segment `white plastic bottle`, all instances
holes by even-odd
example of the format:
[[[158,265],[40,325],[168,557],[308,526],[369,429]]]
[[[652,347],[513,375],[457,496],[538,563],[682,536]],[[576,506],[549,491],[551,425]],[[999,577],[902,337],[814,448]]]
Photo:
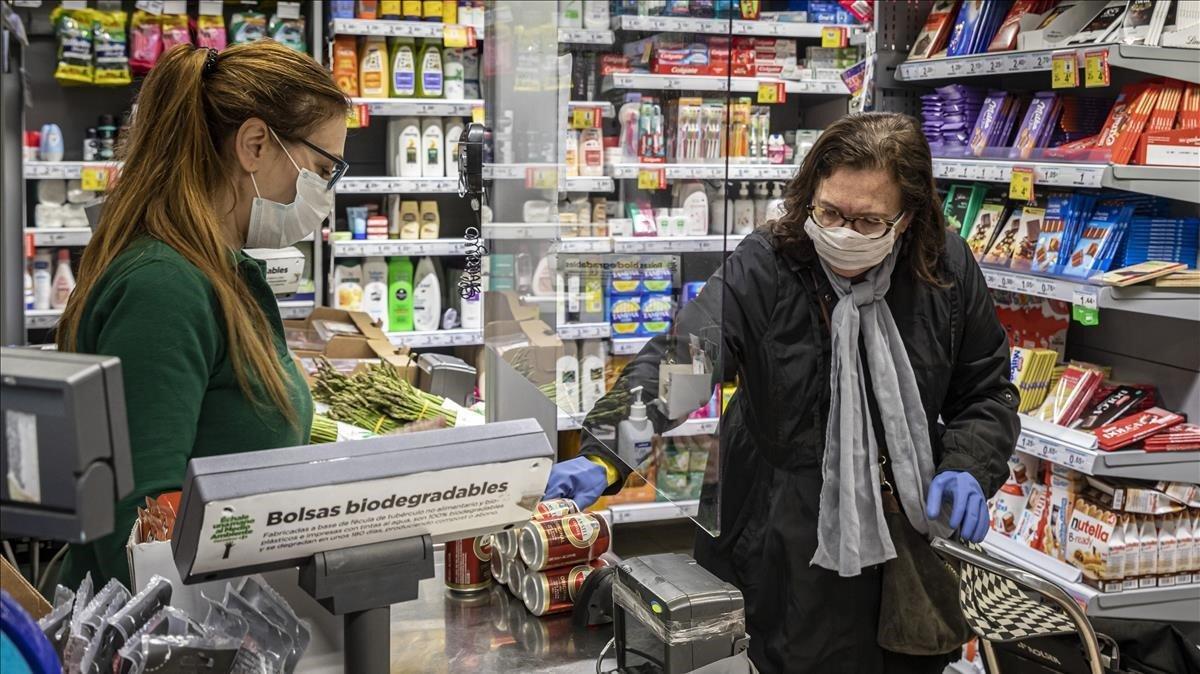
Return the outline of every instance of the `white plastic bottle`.
[[[66,249],[60,249],[57,256],[58,260],[56,269],[53,279],[53,292],[51,300],[51,308],[58,310],[64,309],[75,287],[75,279],[70,264],[70,251]]]
[[[638,468],[651,456],[653,447],[652,443],[654,431],[653,427],[647,416],[645,404],[640,400],[643,388],[639,386],[631,389],[632,402],[630,406],[629,417],[618,424],[618,455],[630,468]]]
[[[577,342],[567,339],[563,344],[562,352],[556,363],[556,404],[558,408],[569,414],[576,414],[579,409],[579,369],[580,363],[577,350]]]
[[[335,265],[334,274],[335,308],[351,311],[358,311],[362,310],[363,290],[363,271],[361,263],[357,260],[341,260]]]
[[[558,27],[565,28],[581,28],[583,24],[582,8],[583,0],[558,0],[559,20]]]
[[[568,178],[579,177],[579,132],[575,130],[568,130],[566,135],[564,155],[565,153],[566,174]]]
[[[424,119],[420,157],[421,167],[420,172],[423,177],[430,178],[438,178],[445,177],[445,160],[444,155],[445,145],[441,119],[436,117]]]
[[[703,183],[696,181],[689,181],[681,184],[678,201],[679,204],[687,214],[687,230],[685,234],[691,236],[709,234],[709,211],[708,196]]]
[[[441,302],[442,298],[441,285],[435,264],[431,257],[424,257],[419,261],[415,274],[413,286],[413,315],[414,331],[432,331],[438,329],[442,313]]]
[[[733,233],[739,235],[747,235],[753,231],[755,224],[755,219],[754,203],[750,196],[747,184],[742,182],[737,196],[733,204]]]
[[[709,208],[709,234],[716,235],[722,235],[730,233],[730,223],[732,212],[731,205],[727,203],[725,186],[721,184],[711,189],[711,194],[706,191]]]
[[[610,28],[610,12],[608,0],[583,0],[583,27],[588,29],[599,30]]]
[[[368,314],[372,319],[380,324],[383,331],[389,331],[388,318],[388,266],[384,257],[369,257],[364,260],[362,268],[363,280],[363,292],[361,304],[362,311]]]
[[[764,222],[782,218],[786,213],[786,207],[785,200],[782,194],[782,187],[783,183],[775,182],[772,188],[771,197],[767,204]]]
[[[482,291],[473,294],[472,296],[461,299],[461,324],[464,329],[482,329]],[[453,292],[459,292],[456,287]]]
[[[445,176],[457,180],[459,176],[458,155],[458,144],[464,129],[463,119],[457,118],[446,118],[445,123]]]
[[[401,177],[409,178],[422,177],[422,137],[420,125],[417,118],[413,117],[401,118],[399,125],[400,129],[396,165],[398,169],[397,174]]]
[[[24,305],[26,310],[31,310],[35,308],[35,303],[34,284],[30,261],[26,260],[24,266],[24,277],[23,281],[24,291]]]
[[[769,188],[767,182],[756,182],[753,189],[754,197],[754,222],[757,224],[765,222],[767,211],[767,206],[770,199]]]
[[[36,310],[50,310],[53,291],[53,282],[52,257],[50,252],[42,250],[35,255],[33,266],[34,306]]]

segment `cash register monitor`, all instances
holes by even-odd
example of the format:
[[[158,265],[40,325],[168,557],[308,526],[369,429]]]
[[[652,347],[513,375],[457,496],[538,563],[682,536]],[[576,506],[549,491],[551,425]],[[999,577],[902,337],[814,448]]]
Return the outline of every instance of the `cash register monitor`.
[[[133,479],[120,360],[114,357],[17,348],[0,348],[0,414],[3,420],[0,449],[0,531],[4,537],[24,536],[81,543],[113,532],[115,503],[133,490]]]

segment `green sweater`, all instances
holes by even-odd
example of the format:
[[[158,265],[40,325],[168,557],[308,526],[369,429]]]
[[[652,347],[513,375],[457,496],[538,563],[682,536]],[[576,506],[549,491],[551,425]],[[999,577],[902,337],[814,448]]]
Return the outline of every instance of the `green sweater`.
[[[114,260],[91,293],[80,322],[76,344],[78,352],[119,356],[123,377],[135,482],[134,492],[117,504],[114,533],[84,545],[73,546],[66,558],[62,575],[63,583],[74,588],[89,570],[97,587],[114,577],[129,585],[129,572],[125,547],[136,518],[136,506],[144,505],[145,497],[181,489],[189,458],[301,445],[308,442],[313,410],[310,392],[287,350],[277,302],[266,281],[264,264],[237,253],[237,265],[255,300],[263,309],[271,326],[271,340],[284,368],[297,422],[293,425],[278,410],[250,402],[239,387],[228,350],[225,325],[211,284],[201,271],[170,246],[149,238],[137,241]]]

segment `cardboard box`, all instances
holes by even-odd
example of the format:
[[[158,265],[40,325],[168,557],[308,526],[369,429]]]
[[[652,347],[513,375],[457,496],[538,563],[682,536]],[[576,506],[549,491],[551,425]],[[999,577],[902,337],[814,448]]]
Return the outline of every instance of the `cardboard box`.
[[[306,263],[306,258],[300,250],[294,247],[279,249],[245,249],[245,254],[254,259],[265,263],[265,276],[268,284],[275,295],[292,295],[298,292]]]
[[[39,620],[50,612],[52,608],[51,604],[29,583],[27,579],[4,558],[0,556],[0,588],[15,600],[30,616],[34,620]]]
[[[312,359],[322,356],[332,361],[377,360],[390,364],[408,381],[415,384],[417,376],[416,362],[410,356],[409,347],[396,347],[388,339],[385,333],[372,320],[368,314],[324,307],[316,307],[306,319],[284,321],[285,334],[296,358],[300,359],[301,369],[308,377]],[[316,327],[317,322],[323,322],[325,326],[337,325],[344,331],[323,342]]]
[[[557,363],[563,354],[563,344],[556,331],[540,319],[537,308],[521,304],[515,292],[489,292],[485,294],[485,315],[488,319],[485,325],[485,342],[507,362],[519,371],[534,385],[539,386],[556,382]]]

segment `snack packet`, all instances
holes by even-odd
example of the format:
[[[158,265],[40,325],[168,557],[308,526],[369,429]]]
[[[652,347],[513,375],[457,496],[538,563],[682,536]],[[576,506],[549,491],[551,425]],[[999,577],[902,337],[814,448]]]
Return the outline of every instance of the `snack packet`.
[[[162,28],[162,48],[164,52],[178,45],[192,45],[191,37],[188,25],[188,17],[184,15],[161,15],[160,21]]]
[[[131,84],[129,60],[126,55],[129,40],[126,30],[126,13],[122,11],[93,11],[93,31],[94,67],[93,80],[96,85],[115,86]]]
[[[271,38],[295,51],[302,53],[307,53],[306,43],[304,39],[305,21],[302,16],[292,19],[281,18],[276,14],[271,17],[268,32]]]
[[[55,79],[63,85],[91,84],[94,79],[93,52],[93,11],[88,9],[77,10],[58,7],[51,14],[51,21],[54,26],[57,40],[57,65],[55,71]]]
[[[131,46],[129,64],[134,74],[143,75],[149,72],[163,51],[162,34],[162,26],[154,15],[139,10],[134,12],[131,23]]]
[[[229,40],[231,44],[243,44],[261,40],[267,36],[267,18],[265,14],[251,11],[233,13],[230,25]]]
[[[200,15],[197,20],[197,45],[203,48],[211,48],[219,51],[224,50],[227,45],[226,29],[223,16],[217,15]]]

